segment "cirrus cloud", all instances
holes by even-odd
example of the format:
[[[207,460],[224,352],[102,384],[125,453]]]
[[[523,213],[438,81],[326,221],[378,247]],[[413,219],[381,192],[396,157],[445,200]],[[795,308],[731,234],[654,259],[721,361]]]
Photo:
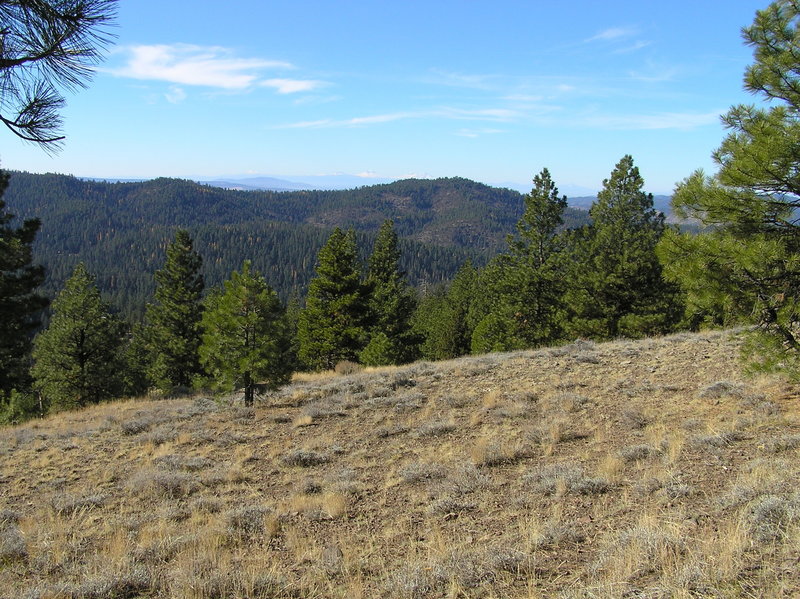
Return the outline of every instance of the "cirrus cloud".
[[[257,85],[273,88],[283,94],[307,91],[320,87],[325,82],[313,80],[296,80],[284,78],[262,79],[262,73],[266,71],[282,71],[294,69],[294,65],[285,61],[238,57],[230,49],[217,46],[202,46],[186,44],[129,45],[115,52],[126,55],[124,65],[107,70],[113,75],[141,80],[165,81],[177,85],[208,87],[233,91],[249,89]]]

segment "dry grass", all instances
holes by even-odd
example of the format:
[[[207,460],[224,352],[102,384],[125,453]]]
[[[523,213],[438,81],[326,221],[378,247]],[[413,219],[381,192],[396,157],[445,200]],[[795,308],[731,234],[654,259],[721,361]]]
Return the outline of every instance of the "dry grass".
[[[744,380],[737,369],[738,339],[731,333],[708,333],[603,344],[580,342],[556,348],[375,369],[339,368],[339,372],[298,376],[292,384],[245,409],[235,400],[186,399],[120,402],[0,430],[0,596],[33,599],[78,597],[105,598],[429,598],[800,597],[800,410],[797,387],[776,378]]]

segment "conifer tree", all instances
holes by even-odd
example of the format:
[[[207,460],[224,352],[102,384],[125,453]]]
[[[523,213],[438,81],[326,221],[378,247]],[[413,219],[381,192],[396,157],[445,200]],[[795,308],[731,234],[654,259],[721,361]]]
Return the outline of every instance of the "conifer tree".
[[[109,307],[101,298],[93,278],[87,271],[83,263],[79,263],[52,305],[53,313],[48,327],[35,338],[33,356],[35,361],[32,371],[35,380],[34,385],[43,395],[55,410],[78,408],[113,397],[120,392],[123,367],[120,355],[124,324],[109,311]]]
[[[292,373],[291,344],[284,310],[276,294],[259,273],[251,270],[250,261],[244,261],[241,273],[234,271],[229,280],[224,283],[224,290],[213,293],[207,298],[205,311],[202,318],[203,336],[199,355],[211,378],[212,385],[220,390],[230,391],[236,388],[243,388],[245,405],[252,405],[257,384],[272,390],[289,381]]]
[[[369,365],[401,364],[412,361],[418,354],[419,337],[412,331],[411,321],[416,307],[416,297],[399,266],[400,254],[397,235],[391,220],[387,220],[382,225],[377,235],[372,253],[368,263],[367,284],[370,290],[369,306],[373,317],[373,324],[369,332],[369,341],[360,356],[362,363]]]
[[[565,303],[572,315],[567,327],[573,336],[607,339],[619,336],[639,337],[650,334],[662,334],[671,330],[680,318],[681,310],[677,289],[664,281],[655,249],[665,230],[664,216],[653,209],[652,195],[643,191],[644,182],[631,156],[626,155],[618,163],[598,194],[598,199],[589,210],[593,223],[572,235],[571,269]]]
[[[167,391],[175,387],[189,387],[195,377],[202,372],[198,351],[201,341],[200,321],[202,316],[201,296],[204,289],[204,279],[201,273],[202,259],[193,248],[193,241],[188,232],[181,229],[176,232],[174,240],[167,246],[165,266],[155,274],[156,286],[154,303],[147,305],[145,317],[148,324],[146,331],[151,363],[148,374],[152,382],[161,389]]]
[[[471,262],[467,262],[459,270],[449,287],[439,289],[421,301],[414,318],[416,329],[424,339],[421,348],[422,356],[426,359],[436,360],[449,359],[470,353],[473,330],[469,317],[470,307],[476,293],[476,283],[478,274]]]
[[[306,305],[299,318],[298,331],[300,358],[307,366],[317,370],[331,369],[341,360],[357,361],[359,354],[364,347],[370,320],[368,287],[362,282],[354,230],[346,232],[336,228],[318,254],[315,278],[311,281],[306,299]]]
[[[548,170],[544,169],[534,177],[532,191],[525,196],[525,210],[517,225],[517,235],[508,237],[509,253],[494,260],[482,273],[480,287],[491,306],[476,324],[472,342],[472,352],[503,351],[540,345],[554,341],[561,336],[562,313],[561,302],[564,291],[563,261],[564,237],[557,232],[563,223],[562,215],[567,205],[566,196],[560,196]]]
[[[47,305],[47,300],[36,293],[36,288],[44,281],[44,268],[32,264],[32,245],[40,224],[37,219],[25,220],[19,228],[11,226],[14,216],[5,211],[5,203],[2,198],[8,184],[8,175],[0,172],[0,316],[0,383],[0,409],[13,388],[21,391],[29,385],[30,352],[33,333],[41,324],[40,314]]]
[[[797,218],[800,207],[800,61],[800,4],[796,1],[778,0],[757,13],[752,25],[743,29],[744,41],[754,49],[754,62],[745,70],[744,89],[770,102],[770,106],[737,105],[722,118],[729,133],[713,156],[719,171],[710,177],[698,170],[678,185],[672,201],[677,215],[696,219],[707,228],[697,237],[670,232],[658,248],[670,278],[679,282],[688,295],[688,315],[695,324],[744,322],[758,325],[749,335],[748,348],[753,369],[779,370],[800,378],[800,229]]]

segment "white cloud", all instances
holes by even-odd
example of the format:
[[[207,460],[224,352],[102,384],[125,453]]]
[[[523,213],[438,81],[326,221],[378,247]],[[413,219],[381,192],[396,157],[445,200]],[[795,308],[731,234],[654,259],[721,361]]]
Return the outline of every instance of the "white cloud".
[[[389,113],[351,118],[342,120],[324,119],[309,121],[304,121],[275,126],[275,128],[282,129],[317,128],[352,127],[379,124],[411,119],[440,118],[451,120],[466,120],[502,122],[506,122],[522,116],[518,111],[498,108],[481,109],[440,108],[431,110]]]
[[[181,85],[203,86],[231,90],[241,90],[250,87],[259,81],[260,72],[267,69],[290,69],[294,66],[287,62],[254,58],[238,58],[228,49],[220,47],[207,47],[183,44],[171,45],[139,45],[126,47],[119,51],[127,54],[127,63],[123,66],[109,71],[114,75],[142,80],[159,80]]]
[[[288,94],[300,92],[306,92],[314,90],[325,85],[325,82],[314,80],[304,80],[277,78],[263,80],[259,85],[276,89],[279,94]]]
[[[469,138],[476,138],[480,137],[484,135],[489,135],[494,134],[503,133],[503,130],[497,129],[469,129],[464,128],[455,132],[456,137],[457,136]]]
[[[186,92],[180,87],[173,85],[165,95],[167,101],[173,104],[178,104],[185,100],[187,96]]]
[[[604,41],[610,41],[630,37],[638,33],[637,29],[617,27],[615,28],[608,28],[585,40],[585,42]]]
[[[719,123],[719,116],[724,110],[707,113],[660,113],[648,115],[615,115],[593,116],[584,119],[583,124],[606,129],[623,130],[659,130],[670,129],[687,130]],[[579,118],[576,122],[580,122]]]

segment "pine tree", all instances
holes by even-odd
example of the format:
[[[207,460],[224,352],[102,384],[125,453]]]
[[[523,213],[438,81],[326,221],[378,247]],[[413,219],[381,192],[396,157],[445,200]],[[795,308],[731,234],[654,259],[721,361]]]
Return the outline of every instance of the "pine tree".
[[[195,377],[202,372],[198,351],[201,341],[200,321],[202,316],[201,298],[204,288],[204,279],[201,273],[202,259],[193,248],[193,241],[186,230],[178,230],[173,241],[167,246],[165,266],[155,274],[156,286],[154,303],[148,305],[145,316],[147,323],[146,334],[150,355],[149,379],[164,392],[177,387],[189,387]]]
[[[316,370],[331,369],[341,360],[357,361],[359,354],[364,347],[370,322],[369,301],[369,289],[362,283],[354,230],[346,232],[336,228],[318,254],[315,278],[310,283],[305,306],[298,323],[298,335],[301,360],[308,366]]]
[[[33,356],[35,361],[32,371],[35,380],[34,385],[55,410],[78,408],[113,397],[121,391],[123,366],[120,354],[124,325],[109,310],[108,305],[102,300],[93,279],[87,271],[83,263],[79,263],[52,305],[53,313],[48,327],[35,338]]]
[[[229,280],[224,283],[224,290],[213,293],[207,298],[205,311],[202,320],[203,333],[200,356],[216,388],[227,391],[240,387],[244,389],[245,405],[253,405],[256,386],[263,386],[272,390],[289,381],[292,373],[291,345],[284,310],[276,294],[259,273],[251,270],[250,261],[244,261],[241,273],[234,271]]]
[[[572,314],[567,326],[572,335],[603,339],[621,336],[638,337],[650,334],[662,334],[671,330],[680,318],[681,310],[677,289],[664,281],[655,249],[665,230],[664,216],[653,209],[652,195],[642,191],[644,182],[631,156],[625,155],[616,166],[598,194],[598,199],[590,209],[592,224],[572,234],[571,273],[564,303]]]
[[[416,306],[416,297],[399,266],[400,254],[398,239],[391,220],[386,220],[378,232],[368,264],[367,284],[370,290],[369,306],[374,320],[369,333],[369,341],[360,356],[361,361],[368,365],[383,365],[408,363],[418,356],[419,337],[413,332],[411,322]]]
[[[470,262],[466,262],[459,270],[449,287],[440,289],[421,300],[414,318],[416,329],[424,339],[421,348],[422,356],[426,359],[436,360],[449,359],[470,353],[473,330],[469,317],[470,307],[476,293],[477,272]]]
[[[713,156],[719,171],[711,177],[698,170],[678,185],[672,202],[677,215],[698,220],[707,227],[704,233],[693,237],[670,232],[658,247],[669,277],[679,282],[688,295],[688,314],[693,324],[743,322],[758,325],[749,335],[748,348],[754,369],[779,370],[800,378],[800,228],[797,217],[800,206],[800,158],[797,150],[800,145],[800,4],[791,0],[778,0],[757,13],[753,24],[742,31],[746,43],[754,49],[754,62],[745,70],[744,89],[772,103],[767,107],[735,105],[722,119],[729,132]]]
[[[476,324],[472,343],[472,352],[501,351],[537,346],[555,341],[562,336],[561,326],[563,319],[561,302],[564,291],[564,272],[562,256],[565,237],[558,232],[563,223],[562,215],[567,206],[566,196],[560,196],[547,168],[533,178],[533,190],[525,196],[525,210],[517,225],[517,234],[508,238],[509,252],[495,260],[482,274],[480,286],[492,307]]]
[[[21,391],[29,386],[30,380],[29,376],[31,343],[33,333],[41,324],[40,314],[47,305],[47,300],[36,293],[36,288],[44,281],[44,268],[32,264],[32,245],[40,225],[37,219],[25,220],[19,228],[12,227],[13,215],[5,211],[5,203],[2,198],[8,184],[8,175],[0,172],[0,316],[0,394],[0,409],[13,388]]]

